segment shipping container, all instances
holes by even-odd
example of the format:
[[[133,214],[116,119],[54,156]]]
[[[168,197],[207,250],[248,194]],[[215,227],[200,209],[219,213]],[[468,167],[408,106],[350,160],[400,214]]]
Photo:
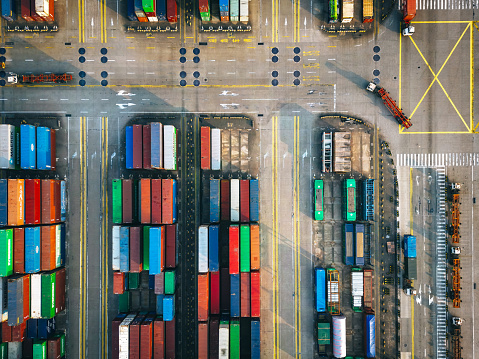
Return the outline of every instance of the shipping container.
[[[145,317],[145,313],[139,313],[131,323],[129,326],[129,347],[128,358],[133,359],[140,359],[140,328],[141,324]]]
[[[53,181],[54,187],[54,196],[52,202],[53,206],[54,206],[52,214],[52,218],[54,218],[53,223],[59,223],[61,219],[61,185],[59,180],[55,180]]]
[[[153,313],[149,313],[145,318],[142,323],[140,327],[140,358],[144,358],[151,359],[153,354],[153,323],[155,316]]]
[[[416,280],[417,278],[417,258],[413,258],[407,257],[405,258],[406,262],[406,277],[411,280]]]
[[[133,126],[128,126],[125,128],[125,132],[126,140],[125,139],[126,147],[125,151],[126,167],[128,169],[133,169]],[[136,14],[136,10],[135,8],[135,12]]]
[[[47,340],[42,340],[38,339],[33,341],[33,358],[36,359],[47,359]]]
[[[240,317],[240,282],[240,275],[238,274],[231,274],[230,277],[230,316],[233,317]]]
[[[251,249],[250,247],[251,255],[251,270],[259,270],[260,268],[260,248],[259,229],[259,225],[255,224],[251,224],[253,225],[250,225],[250,241]]]
[[[166,322],[165,325],[165,342],[166,356],[164,356],[168,359],[174,359],[175,357],[176,348],[175,345],[176,341],[175,336],[176,333],[175,328],[175,320],[171,320],[173,321]]]
[[[13,273],[13,229],[1,229],[0,232],[0,277],[7,277]]]
[[[176,0],[167,0],[167,18],[170,23],[176,23],[177,21],[177,5]],[[175,130],[175,138],[176,136],[176,128]],[[165,164],[166,162],[166,156],[165,158]],[[166,142],[166,137],[165,139],[165,144]],[[176,158],[176,153],[174,157]],[[176,163],[175,166],[176,168]]]
[[[136,316],[136,314],[130,314],[125,317],[125,319],[120,323],[119,330],[119,358],[124,359],[128,359],[129,357],[129,339],[130,325]]]
[[[13,257],[14,261],[13,266],[13,273],[25,273],[25,228],[13,228],[13,247],[14,245],[13,253]]]
[[[220,219],[220,180],[218,179],[210,179],[210,223],[218,223]]]
[[[223,172],[229,172],[231,168],[230,164],[231,160],[231,134],[230,130],[222,130],[221,133],[221,137],[222,147],[221,151],[222,155],[222,159],[221,163]],[[229,0],[224,0],[227,1],[229,5]],[[229,12],[228,15],[229,17]]]
[[[259,220],[259,182],[257,179],[253,179],[249,181],[249,192],[250,196],[249,211],[250,221],[253,222],[258,222]]]
[[[199,5],[201,20],[207,22],[211,20],[209,1],[210,0],[200,0],[199,3]]]
[[[66,220],[67,208],[67,203],[66,186],[66,182],[65,180],[61,180],[60,183],[60,192],[61,190],[60,199],[60,205],[61,221],[65,221]]]
[[[20,275],[13,278],[9,278],[7,286],[8,292],[7,306],[8,310],[8,326],[14,326],[23,323],[23,279]]]
[[[133,208],[134,204],[133,193],[133,180],[128,180],[124,179],[126,180],[122,180],[122,187],[121,185],[122,193],[122,223],[132,223],[133,221],[134,212]]]
[[[153,321],[153,359],[164,359],[165,355],[165,322],[158,317]]]
[[[36,131],[37,147],[37,169],[42,170],[51,170],[51,129],[46,127],[37,127]],[[43,5],[47,10],[49,6],[49,0],[35,0],[35,7],[38,8],[39,5]],[[36,13],[41,16],[47,17],[49,15],[48,10],[44,12],[40,12],[37,10]]]
[[[41,248],[42,246],[41,255],[41,270],[46,271],[53,270],[56,266],[56,226],[52,225],[53,226],[45,226],[41,227]]]
[[[66,263],[66,225],[67,224],[63,223],[59,226],[61,226],[61,237],[62,235],[61,242],[61,246],[60,250],[61,254],[61,264],[63,267]]]
[[[355,265],[359,266],[363,266],[365,264],[364,261],[364,225],[362,224],[355,224],[355,240],[354,247]]]
[[[240,272],[250,272],[250,260],[251,256],[250,249],[250,229],[249,225],[241,225],[240,228]]]
[[[228,313],[230,310],[230,276],[228,268],[221,268],[220,273],[220,305],[221,313]]]
[[[202,126],[200,132],[201,130],[201,160],[200,165],[202,170],[207,170],[211,169],[211,131],[210,127]]]
[[[113,226],[112,229],[112,270],[115,271],[119,271],[120,269],[120,226]]]
[[[353,224],[345,224],[344,227],[344,231],[343,252],[343,263],[347,265],[354,265],[354,259],[353,240],[354,230],[353,232],[354,227]]]
[[[177,132],[175,127],[170,125],[165,125],[163,129],[164,129],[164,166],[165,170],[177,170]],[[175,0],[167,0],[167,6],[168,22],[176,22],[176,12],[177,6]]]
[[[139,193],[141,206],[140,207],[140,223],[147,224],[151,223],[151,179],[147,178],[141,178],[140,181],[140,195]]]
[[[7,347],[2,349],[1,345],[0,347],[0,358],[11,359],[20,359],[24,358],[22,352],[22,342],[9,342],[8,344],[6,343],[2,343]]]
[[[198,230],[198,273],[204,273],[208,272],[208,225],[201,225]]]
[[[156,0],[157,13],[157,17],[159,21],[167,21],[167,15],[166,4],[166,0]]]
[[[135,11],[134,0],[128,0],[127,3],[127,18],[131,21],[138,21],[137,16],[136,18]]]
[[[156,295],[156,314],[159,315],[163,316],[163,300],[165,296],[164,294],[158,294],[160,295]]]
[[[120,179],[113,179],[112,182],[112,219],[113,223],[119,224],[123,223],[122,220],[122,180]]]
[[[175,224],[165,226],[166,230],[166,255],[165,266],[170,269],[175,268],[177,263],[177,252],[176,248],[177,238],[177,227],[178,226]]]
[[[214,170],[220,170],[221,168],[221,130],[216,128],[215,128],[211,130],[211,169]]]
[[[8,325],[8,323],[9,322],[5,321],[1,323],[2,325],[2,341],[5,342],[11,342],[12,340],[12,327]]]
[[[116,294],[123,294],[125,290],[125,277],[124,272],[114,272],[113,275],[113,293]]]
[[[129,247],[130,247],[129,243],[130,233],[130,228],[128,227],[120,227],[120,271],[123,272],[129,272],[130,268],[129,266],[130,264],[130,258],[129,260],[130,252]]]
[[[230,184],[230,193],[231,197],[230,206],[230,216],[231,222],[239,222],[240,220],[240,180],[236,179],[231,179]]]
[[[0,226],[6,226],[8,223],[8,180],[6,179],[0,179]]]
[[[221,198],[221,220],[224,221],[228,221],[230,217],[230,184],[229,180],[221,180],[220,196]]]
[[[57,314],[61,312],[65,309],[65,299],[66,277],[66,272],[65,268],[62,268],[56,271],[55,297],[55,313]]]
[[[151,179],[151,204],[152,208],[151,209],[151,218],[152,216],[151,224],[162,224],[162,179]]]
[[[231,225],[229,228],[229,274],[238,274],[239,272],[239,227],[236,225]]]
[[[0,321],[2,322],[6,322],[8,318],[8,291],[7,278],[0,278]]]
[[[41,224],[49,224],[54,222],[54,216],[52,216],[52,211],[54,214],[54,202],[53,204],[54,196],[54,187],[53,180],[45,180],[41,180]]]
[[[24,179],[8,179],[8,225],[13,226],[19,226],[24,225]]]
[[[239,321],[236,321],[232,320],[230,324],[230,359],[239,359],[240,357],[240,325]]]
[[[151,169],[151,126],[149,125],[143,125],[142,140],[142,153],[143,157],[142,158],[143,168],[146,169]],[[155,5],[156,7],[156,0],[152,0]]]
[[[55,295],[56,275],[55,271],[41,274],[41,318],[53,318],[55,315]]]
[[[346,317],[343,315],[339,315],[335,316],[332,316],[333,338],[333,353],[334,357],[339,358],[344,358],[346,355]]]
[[[30,287],[31,296],[30,303],[31,301],[30,313],[30,318],[41,318],[41,309],[42,291],[41,274],[31,274]]]
[[[142,231],[142,246],[143,270],[149,270],[150,247],[150,243],[149,238],[150,234],[149,233],[151,226],[143,226]],[[154,286],[153,288],[150,289],[154,289]]]
[[[22,277],[23,293],[23,321],[25,324],[30,317],[30,275],[25,275]]]
[[[326,312],[326,271],[322,268],[315,268],[315,287],[316,285],[315,292],[315,308],[318,313]]]
[[[138,289],[140,284],[140,278],[139,280],[140,274],[141,273],[136,273],[130,272],[125,274],[128,278],[128,285],[129,289]]]
[[[417,253],[416,248],[416,237],[412,235],[405,235],[404,238],[404,256],[410,258],[416,258]]]
[[[230,21],[236,22],[234,21],[239,21],[239,0],[230,0]]]
[[[125,293],[118,296],[119,300],[118,301],[118,309],[120,313],[125,313],[130,311],[130,293],[131,292],[127,291]]]
[[[142,167],[142,144],[143,130],[142,125],[133,125],[132,128],[132,159],[133,169],[141,169]],[[142,0],[143,2],[146,0]]]
[[[362,312],[362,306],[364,291],[364,287],[363,274],[361,269],[357,268],[351,268],[351,285],[352,307],[353,311],[358,312]]]
[[[229,0],[221,0],[219,1],[221,20],[223,22],[228,22],[229,20]]]
[[[260,272],[256,271],[251,273],[251,317],[255,317],[259,318],[260,317],[261,307],[261,285]]]
[[[155,274],[155,284],[154,293],[157,294],[164,294],[164,272],[159,272],[161,273]]]
[[[206,274],[199,274],[198,277],[198,321],[207,321],[209,316],[209,277],[208,273]]]
[[[260,331],[260,321],[258,320],[252,320],[251,323],[251,359],[260,359],[261,348]]]
[[[251,299],[250,274],[249,272],[242,272],[240,275],[241,285],[240,283],[241,299],[240,301],[241,305],[240,311],[241,317],[249,317],[251,316],[251,312],[250,299]]]
[[[173,295],[165,295],[163,299],[163,320],[166,322],[174,320],[175,314],[175,296]]]
[[[248,22],[249,18],[249,13],[248,4],[249,0],[240,0],[240,21],[244,22]]]
[[[163,153],[164,143],[164,128],[163,124],[157,122],[150,124],[151,128],[151,167],[155,169],[164,169],[164,157]]]
[[[51,129],[50,133],[51,153],[51,170],[56,170],[56,131],[55,129]],[[53,21],[53,5],[54,1],[49,0],[50,8],[51,8],[51,12],[50,16],[52,17],[51,21]]]
[[[156,1],[154,0],[142,0],[143,9],[147,16],[148,17],[148,21],[153,22],[158,21],[156,17]]]
[[[229,346],[230,339],[229,330],[230,332],[229,323],[229,322],[225,320],[221,320],[219,328],[219,358],[222,359],[229,359],[230,357],[229,353],[230,345]]]
[[[14,125],[2,124],[0,126],[0,169],[16,169],[17,157],[17,145],[16,141],[17,135],[17,129]]]
[[[169,271],[165,271],[165,294],[173,294],[175,293],[176,283],[176,271],[174,270],[167,270]]]
[[[177,206],[176,202],[177,192],[177,181],[173,179],[162,179],[162,223],[167,224],[172,224],[176,222],[177,218]]]
[[[210,319],[209,326],[209,359],[218,359],[219,355],[219,319],[214,317]]]
[[[211,272],[210,275],[210,311],[212,315],[219,314],[220,314],[220,272]]]
[[[375,317],[374,312],[371,310],[364,314],[364,340],[365,354],[366,358],[375,358],[375,329],[376,331],[375,324]]]
[[[26,322],[24,322],[20,324],[12,327],[12,342],[21,342],[25,339],[26,335]]]
[[[219,225],[210,225],[208,228],[208,244],[209,248],[208,252],[209,266],[209,272],[215,272],[219,271]]]
[[[243,223],[249,222],[250,220],[249,216],[250,212],[249,204],[250,200],[249,185],[249,180],[240,180],[240,221]]]
[[[164,270],[165,239],[165,231],[163,226],[159,227],[150,227],[149,232],[149,243],[150,247],[149,252],[150,257],[149,260],[149,272],[152,276],[158,274]]]
[[[208,354],[208,324],[207,322],[205,323],[198,323],[198,359],[209,359]]]
[[[2,0],[1,3],[1,7],[2,17],[8,21],[12,21],[16,20],[16,14],[15,1],[13,0]],[[32,5],[36,2],[32,1]]]

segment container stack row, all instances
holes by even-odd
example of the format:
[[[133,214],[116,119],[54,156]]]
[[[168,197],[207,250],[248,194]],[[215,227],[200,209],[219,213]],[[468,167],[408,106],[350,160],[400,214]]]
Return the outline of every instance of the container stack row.
[[[177,132],[175,127],[171,125],[164,125],[158,122],[155,122],[148,125],[135,125],[126,127],[126,169],[140,169],[177,170]]]
[[[167,21],[171,23],[176,23],[178,20],[178,6],[176,0],[128,0],[127,7],[129,21],[150,22],[156,22]]]
[[[154,224],[172,224],[177,222],[177,181],[174,179],[158,179],[142,178],[138,180],[128,179],[114,179],[112,182],[112,218],[114,224],[131,223]]]
[[[8,169],[17,170],[21,169],[38,170],[56,170],[56,130],[46,127],[38,127],[31,125],[25,124],[17,126],[6,124],[0,124],[0,169]]]
[[[31,22],[50,22],[54,21],[54,0],[20,0],[20,9],[21,11],[20,16],[25,20]],[[16,0],[3,0],[1,3],[1,11],[2,17],[8,21],[13,21],[17,20],[17,15]]]
[[[202,205],[203,221],[208,223],[231,222],[237,222],[246,223],[259,221],[259,181],[256,179],[247,180],[249,179],[211,179],[208,181],[204,181],[203,190],[203,201]]]
[[[216,7],[219,5],[220,12],[220,18],[221,22],[248,22],[249,18],[248,0],[220,0],[218,5],[218,0],[199,0],[199,6],[200,14],[202,21],[206,22],[211,21],[211,6]],[[214,1],[217,4],[213,4]]]
[[[0,344],[0,358],[48,359],[52,358],[65,358],[65,333],[61,331],[55,331],[55,325],[54,320],[29,320],[28,323],[26,337],[23,342],[17,341],[11,341],[12,337],[10,331],[3,335],[4,342]]]

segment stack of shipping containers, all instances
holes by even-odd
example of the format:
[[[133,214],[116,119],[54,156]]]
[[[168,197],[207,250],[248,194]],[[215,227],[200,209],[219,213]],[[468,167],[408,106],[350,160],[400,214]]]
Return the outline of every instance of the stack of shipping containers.
[[[130,21],[149,22],[155,23],[162,22],[177,23],[178,19],[177,0],[128,0],[127,5],[127,17]]]
[[[245,357],[260,358],[260,257],[259,220],[259,182],[255,179],[229,179],[211,178],[204,176],[202,188],[202,224],[198,229],[197,277],[198,293],[197,302],[198,338],[197,342],[198,358],[220,357],[233,358]],[[207,171],[222,170],[224,165],[221,160],[225,142],[219,129],[203,126],[200,133],[201,147],[201,169]]]
[[[1,325],[2,340],[0,351],[8,353],[9,357],[32,358],[35,352],[39,352],[38,358],[46,358],[46,352],[58,359],[65,356],[65,333],[56,329],[55,316],[65,310],[66,271],[64,267],[66,259],[65,248],[66,227],[66,184],[64,180],[48,179],[56,168],[56,130],[25,124],[18,126],[3,124],[0,127],[0,168],[6,170],[28,170],[28,179],[10,178],[0,180],[0,275]],[[20,177],[16,171],[14,177]],[[11,172],[6,172],[9,178]]]
[[[151,178],[154,170],[177,170],[176,143],[176,127],[156,122],[145,125],[134,125],[125,127],[126,147],[126,169],[149,170],[148,177],[121,179],[112,179],[112,252],[113,292],[118,295],[120,314],[112,321],[112,350],[113,358],[125,357],[150,358],[175,358],[175,313],[177,246],[177,180],[172,177],[174,173],[168,172],[168,178]]]

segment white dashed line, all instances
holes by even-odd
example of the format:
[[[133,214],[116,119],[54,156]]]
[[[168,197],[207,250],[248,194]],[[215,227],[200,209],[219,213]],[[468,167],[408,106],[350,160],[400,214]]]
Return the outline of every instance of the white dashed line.
[[[81,99],[81,101],[89,101],[89,99]]]
[[[32,62],[35,60],[31,59],[25,59],[26,62]]]
[[[47,101],[49,99],[38,99],[41,101]]]

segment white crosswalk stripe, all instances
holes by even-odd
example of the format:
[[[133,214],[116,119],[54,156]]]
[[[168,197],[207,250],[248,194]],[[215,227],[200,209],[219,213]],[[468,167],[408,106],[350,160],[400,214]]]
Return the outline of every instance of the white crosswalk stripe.
[[[465,10],[469,9],[478,8],[479,4],[478,0],[417,0],[416,5],[417,10]],[[398,3],[398,9],[400,11],[402,6],[400,0]]]
[[[396,166],[401,167],[401,166],[412,167],[435,167],[462,166],[466,167],[479,165],[479,153],[435,153],[431,154],[417,153],[408,153],[404,154],[397,154]]]

